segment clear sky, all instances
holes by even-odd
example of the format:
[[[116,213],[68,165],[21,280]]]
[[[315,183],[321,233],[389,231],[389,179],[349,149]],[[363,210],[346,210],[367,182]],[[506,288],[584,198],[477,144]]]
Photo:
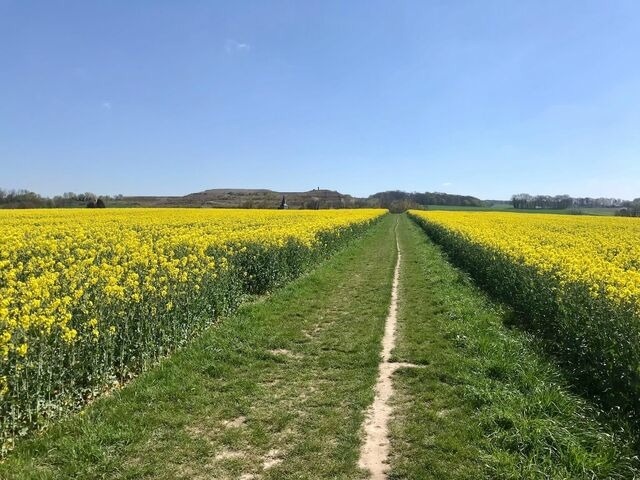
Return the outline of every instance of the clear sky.
[[[0,0],[0,188],[27,188],[49,196],[67,191],[106,194],[184,194],[209,188],[235,187],[307,190],[318,187],[364,196],[383,190],[436,191],[476,195],[482,198],[507,198],[516,192],[640,198],[640,1],[511,1],[342,1],[112,1]]]

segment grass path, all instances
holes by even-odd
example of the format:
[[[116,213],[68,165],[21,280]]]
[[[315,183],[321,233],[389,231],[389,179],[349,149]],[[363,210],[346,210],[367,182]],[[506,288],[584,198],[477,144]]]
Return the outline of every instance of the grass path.
[[[359,466],[368,472],[370,480],[386,480],[389,468],[388,460],[390,447],[389,440],[389,422],[393,412],[391,400],[394,394],[393,376],[399,368],[415,368],[420,366],[412,364],[392,361],[392,353],[396,345],[396,338],[398,303],[398,294],[402,261],[402,254],[399,243],[397,229],[399,222],[399,217],[394,228],[396,245],[397,259],[393,279],[389,312],[385,321],[384,335],[382,339],[382,345],[378,375],[375,387],[375,395],[373,403],[368,410],[364,425],[364,436],[360,454]]]
[[[399,364],[390,362],[391,352],[395,348],[396,322],[398,302],[398,294],[401,260],[402,255],[399,246],[397,235],[398,220],[394,227],[397,258],[393,278],[389,311],[385,323],[380,362],[378,370],[378,375],[375,387],[375,396],[373,402],[368,410],[364,425],[364,436],[358,465],[370,474],[371,480],[385,480],[388,467],[389,443],[388,434],[388,425],[392,412],[390,401],[393,394],[393,387],[392,376]]]
[[[379,348],[390,298],[392,277],[396,257],[393,227],[397,218],[388,216],[361,240],[352,244],[311,273],[256,304],[246,306],[181,351],[110,398],[102,398],[80,415],[53,427],[42,437],[22,443],[0,468],[0,478],[15,479],[139,479],[356,479],[365,477],[357,465],[361,439],[360,434],[366,408],[372,402],[379,357]]]

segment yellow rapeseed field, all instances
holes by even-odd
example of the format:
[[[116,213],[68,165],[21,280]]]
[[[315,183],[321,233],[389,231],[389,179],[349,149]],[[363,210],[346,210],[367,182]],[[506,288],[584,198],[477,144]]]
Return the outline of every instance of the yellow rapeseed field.
[[[585,392],[599,396],[604,405],[636,417],[640,411],[640,221],[636,218],[607,217],[513,213],[447,211],[412,211],[412,215],[434,240],[441,244],[454,262],[469,272],[478,283],[514,308],[519,322],[544,336],[556,356],[562,360],[574,382]]]
[[[258,293],[296,275],[314,255],[322,255],[384,213],[384,210],[281,211],[255,210],[167,209],[79,210],[54,210],[0,211],[0,429],[0,443],[6,449],[17,431],[24,431],[65,409],[77,406],[109,382],[117,382],[185,340],[248,293]]]
[[[472,242],[508,255],[514,260],[534,267],[544,273],[553,273],[562,282],[581,282],[589,286],[591,293],[595,295],[603,294],[617,302],[632,302],[637,304],[640,299],[640,222],[631,218],[558,215],[537,215],[489,212],[441,211],[412,211],[414,215],[443,226]]]

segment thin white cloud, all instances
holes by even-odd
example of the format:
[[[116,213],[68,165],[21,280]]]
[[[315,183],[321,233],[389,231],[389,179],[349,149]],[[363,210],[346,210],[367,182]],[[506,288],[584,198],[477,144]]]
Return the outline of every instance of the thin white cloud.
[[[447,186],[451,186],[454,185],[450,182],[445,182],[441,185],[447,187]]]
[[[105,102],[102,102],[101,107],[105,110],[110,110],[112,109],[112,105],[111,102],[107,101],[103,101]]]
[[[225,43],[225,50],[227,54],[242,53],[248,53],[251,49],[251,45],[232,39],[227,39]]]

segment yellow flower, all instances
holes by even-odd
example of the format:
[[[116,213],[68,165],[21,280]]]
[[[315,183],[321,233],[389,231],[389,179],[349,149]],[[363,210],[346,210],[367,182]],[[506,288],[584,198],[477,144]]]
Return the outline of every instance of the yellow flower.
[[[0,398],[7,394],[9,390],[9,388],[6,376],[0,376]]]
[[[4,344],[8,343],[11,339],[12,338],[12,334],[10,332],[6,331],[1,334],[0,335],[0,344]]]
[[[28,351],[28,345],[25,343],[24,343],[19,346],[15,350],[18,355],[22,357],[26,356],[26,355]]]
[[[70,343],[72,342],[76,339],[77,335],[77,331],[74,329],[68,329],[63,333],[62,337],[63,339],[66,343]]]

